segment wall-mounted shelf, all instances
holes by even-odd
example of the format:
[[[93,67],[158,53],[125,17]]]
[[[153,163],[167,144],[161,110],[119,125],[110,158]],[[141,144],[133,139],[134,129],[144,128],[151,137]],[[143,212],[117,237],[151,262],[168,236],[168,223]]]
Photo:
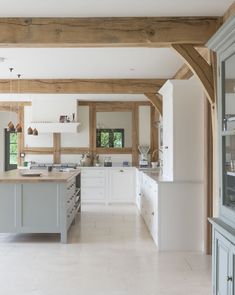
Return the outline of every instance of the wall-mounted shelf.
[[[224,136],[230,136],[235,135],[235,130],[230,130],[232,131],[222,131],[221,135]]]
[[[235,172],[228,171],[227,174],[229,176],[234,176],[235,178]]]
[[[81,123],[76,122],[66,123],[57,123],[49,122],[45,123],[35,122],[31,122],[31,126],[34,130],[35,127],[37,129],[39,133],[76,133],[78,132],[78,128],[80,124]]]

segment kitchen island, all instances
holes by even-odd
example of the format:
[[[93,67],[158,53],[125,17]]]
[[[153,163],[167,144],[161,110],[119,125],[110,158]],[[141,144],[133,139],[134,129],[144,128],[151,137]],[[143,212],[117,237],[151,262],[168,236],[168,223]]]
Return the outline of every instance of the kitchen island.
[[[39,173],[41,176],[22,176],[23,170],[16,170],[0,173],[0,233],[59,233],[61,236],[61,242],[67,243],[67,232],[80,208],[80,170],[76,169],[68,172],[64,172],[54,171],[50,172],[44,171],[33,171]]]

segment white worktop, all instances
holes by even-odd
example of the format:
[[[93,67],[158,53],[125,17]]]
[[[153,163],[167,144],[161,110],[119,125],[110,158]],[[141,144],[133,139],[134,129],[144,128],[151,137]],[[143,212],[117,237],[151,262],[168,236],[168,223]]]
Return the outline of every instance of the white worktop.
[[[96,167],[92,166],[88,167],[78,167],[81,169],[97,169],[95,170],[102,169],[123,169],[136,169],[142,172],[155,181],[159,183],[160,182],[170,182],[172,181],[168,178],[163,176],[161,172],[159,171],[159,172],[155,171],[160,168],[154,169],[150,168],[141,168],[134,166],[127,166],[123,167],[122,164],[116,163],[114,163],[112,167],[103,167],[105,166]],[[152,171],[150,170],[152,169]]]

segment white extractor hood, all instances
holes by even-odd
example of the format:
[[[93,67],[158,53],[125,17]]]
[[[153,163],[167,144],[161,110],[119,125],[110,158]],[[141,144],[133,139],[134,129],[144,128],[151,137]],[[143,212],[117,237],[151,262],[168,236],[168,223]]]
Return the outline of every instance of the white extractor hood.
[[[78,132],[78,128],[80,124],[77,120],[77,109],[78,107],[76,99],[71,99],[55,96],[47,96],[49,97],[44,97],[33,99],[32,104],[32,116],[31,127],[37,129],[39,133],[74,133]],[[60,116],[68,116],[72,121],[73,113],[75,117],[74,122],[66,123],[60,123]]]

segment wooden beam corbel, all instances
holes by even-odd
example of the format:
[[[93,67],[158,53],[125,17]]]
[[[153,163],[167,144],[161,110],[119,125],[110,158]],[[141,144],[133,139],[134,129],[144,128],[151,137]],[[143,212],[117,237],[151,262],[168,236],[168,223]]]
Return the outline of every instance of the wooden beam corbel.
[[[215,99],[214,81],[213,68],[202,56],[194,47],[193,45],[189,44],[172,44],[172,46],[180,55],[185,61],[189,67],[192,72],[198,77],[202,84],[206,93],[208,98],[211,105],[214,105]]]
[[[152,104],[154,106],[161,116],[162,116],[162,108],[163,110],[162,103],[162,95],[158,93],[154,94],[150,93],[146,93],[145,95]]]

